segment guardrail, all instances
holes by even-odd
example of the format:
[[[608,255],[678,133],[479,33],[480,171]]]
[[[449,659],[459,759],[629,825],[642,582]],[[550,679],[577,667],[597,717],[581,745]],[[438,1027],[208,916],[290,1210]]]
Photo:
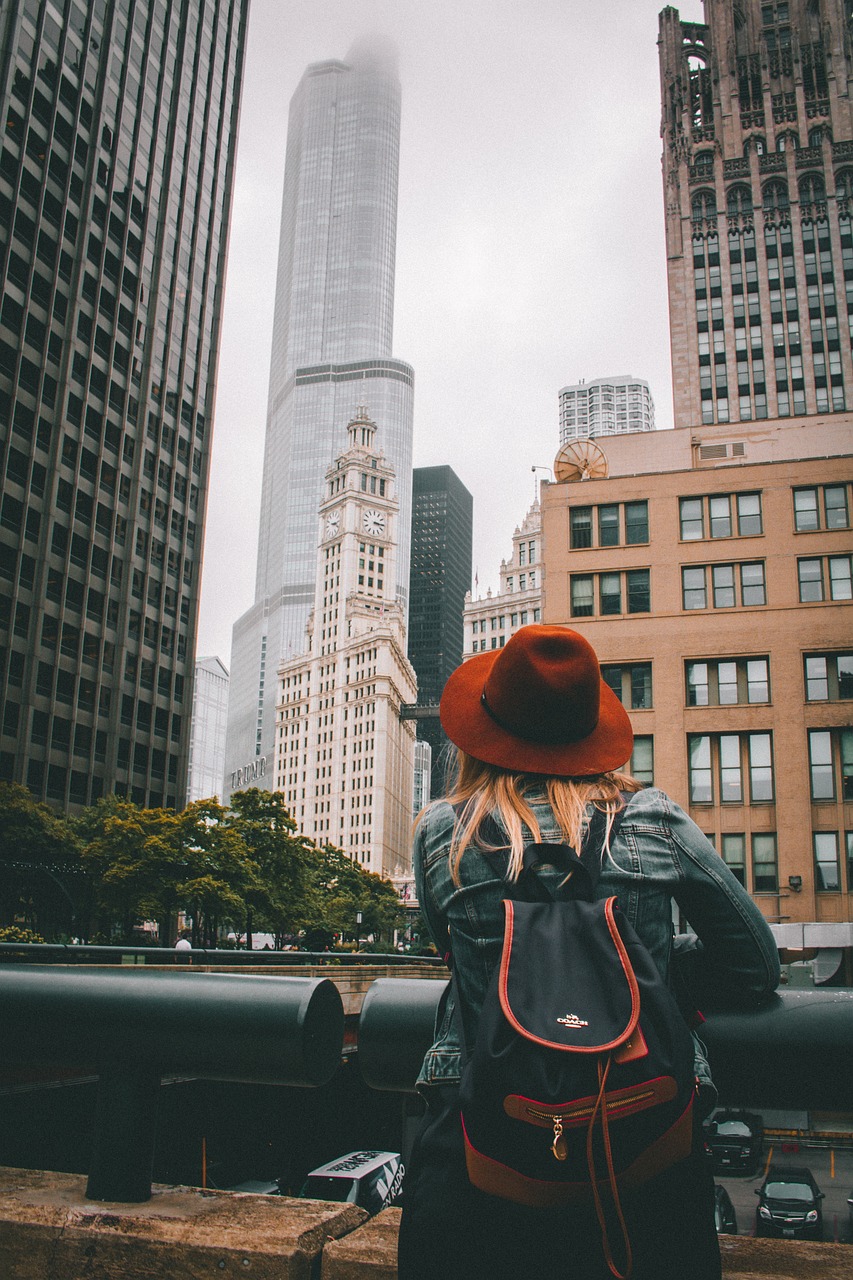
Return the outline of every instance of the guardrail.
[[[24,943],[2,942],[0,946],[0,963],[103,965],[124,964],[182,966],[192,963],[207,965],[266,967],[299,966],[326,964],[349,966],[372,965],[420,965],[440,968],[444,963],[440,957],[397,952],[385,953],[336,951],[324,952],[197,948],[179,951],[171,947],[143,947],[104,945]]]
[[[327,978],[120,970],[74,969],[16,965],[0,968],[0,1066],[66,1065],[94,1065],[99,1077],[87,1198],[137,1203],[150,1198],[158,1097],[162,1076],[187,1074],[209,1079],[319,1087],[332,1077],[341,1059],[344,1029],[343,1005],[337,987]]]
[[[708,1013],[699,1033],[707,1047],[714,1080],[723,1101],[758,1107],[833,1110],[851,1109],[850,1065],[853,1060],[853,990],[836,988],[821,990],[782,990],[759,1009]],[[439,1005],[448,984],[433,980],[381,978],[373,982],[364,999],[359,1024],[359,1064],[363,1078],[373,1089],[411,1093],[424,1055],[431,1044]]]

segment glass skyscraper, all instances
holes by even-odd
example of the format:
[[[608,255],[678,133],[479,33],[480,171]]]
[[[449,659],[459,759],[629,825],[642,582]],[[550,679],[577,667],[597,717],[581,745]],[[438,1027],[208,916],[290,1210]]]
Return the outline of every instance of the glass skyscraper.
[[[338,454],[343,430],[360,404],[379,425],[389,461],[398,478],[400,536],[396,596],[406,609],[408,592],[413,376],[411,366],[392,358],[392,343],[400,107],[400,89],[394,55],[376,42],[355,45],[345,61],[326,61],[308,66],[290,105],[269,390],[255,602],[233,627],[225,792],[244,784],[271,785],[278,663],[304,650],[306,625],[313,602],[319,530],[317,512],[323,493],[325,471]]]
[[[224,271],[248,3],[233,0],[5,0],[0,11],[2,142],[0,157],[0,669],[2,680],[0,778],[22,783],[58,807],[83,805],[113,791],[146,805],[181,805],[186,785],[196,620]]]

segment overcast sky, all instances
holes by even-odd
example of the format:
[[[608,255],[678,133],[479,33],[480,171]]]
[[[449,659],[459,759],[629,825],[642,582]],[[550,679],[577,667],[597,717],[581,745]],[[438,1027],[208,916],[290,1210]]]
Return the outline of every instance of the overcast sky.
[[[660,107],[657,39],[659,0],[273,0],[251,0],[207,519],[198,654],[230,659],[232,624],[253,602],[266,404],[288,104],[307,63],[344,56],[355,37],[372,30],[388,33],[399,45],[403,103],[398,223],[394,355],[415,366],[414,465],[450,465],[474,496],[474,563],[481,593],[498,586],[499,562],[511,552],[511,536],[534,497],[534,466],[551,467],[559,444],[557,391],[569,382],[629,373],[650,381],[659,427],[672,425],[661,170]],[[701,0],[683,0],[683,19],[702,21]]]

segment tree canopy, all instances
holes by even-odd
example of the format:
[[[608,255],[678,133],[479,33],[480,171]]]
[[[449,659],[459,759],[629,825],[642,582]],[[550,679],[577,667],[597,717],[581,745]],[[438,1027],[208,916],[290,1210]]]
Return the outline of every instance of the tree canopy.
[[[105,797],[73,819],[60,818],[22,787],[0,783],[0,925],[36,930],[49,941],[66,938],[128,943],[139,940],[138,928],[146,921],[156,921],[161,945],[174,945],[179,912],[192,919],[193,946],[215,946],[226,930],[251,939],[252,932],[270,932],[280,947],[286,937],[303,934],[311,950],[360,935],[388,945],[403,919],[395,888],[389,881],[367,872],[332,844],[319,848],[301,834],[280,793],[251,789],[233,794],[229,809],[212,799],[193,802],[182,811],[142,808],[120,796]]]

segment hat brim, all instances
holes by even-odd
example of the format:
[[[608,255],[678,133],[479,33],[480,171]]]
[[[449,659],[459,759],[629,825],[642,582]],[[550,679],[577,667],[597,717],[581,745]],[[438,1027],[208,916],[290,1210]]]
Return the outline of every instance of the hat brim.
[[[633,729],[623,705],[602,678],[600,685],[599,719],[594,730],[584,738],[575,741],[541,743],[517,736],[496,722],[482,704],[482,695],[491,667],[500,653],[499,649],[473,656],[459,666],[447,680],[440,704],[441,723],[450,740],[469,755],[483,762],[511,771],[570,777],[590,776],[618,769],[628,761],[633,749]]]

